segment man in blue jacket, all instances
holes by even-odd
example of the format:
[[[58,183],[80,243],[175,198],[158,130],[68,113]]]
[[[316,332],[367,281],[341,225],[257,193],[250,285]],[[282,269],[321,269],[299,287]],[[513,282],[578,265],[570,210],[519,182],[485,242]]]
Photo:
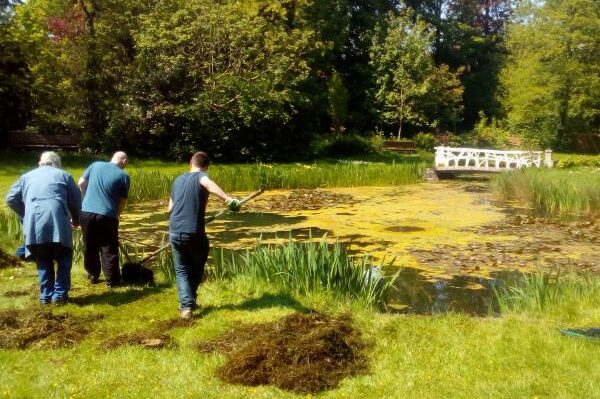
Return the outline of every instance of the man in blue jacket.
[[[170,218],[169,223],[169,234],[180,304],[180,314],[182,319],[191,319],[193,310],[199,307],[196,301],[198,288],[201,283],[209,250],[209,243],[205,230],[205,211],[209,194],[213,194],[225,201],[230,210],[236,211],[240,208],[239,200],[226,195],[221,188],[208,177],[207,171],[209,164],[209,159],[207,154],[203,152],[197,152],[192,157],[190,163],[190,172],[179,175],[173,183],[169,205]]]
[[[118,245],[118,231],[119,217],[126,205],[130,184],[130,178],[123,170],[128,164],[127,154],[120,151],[114,154],[110,162],[95,162],[90,165],[79,180],[78,184],[84,196],[82,205],[81,222],[85,248],[84,255],[84,267],[88,274],[88,278],[93,285],[99,281],[100,270],[103,271],[108,287],[119,286],[121,277],[119,266]]]
[[[26,256],[32,255],[36,262],[40,287],[39,300],[41,304],[63,304],[67,302],[71,280],[70,273],[72,265],[72,226],[76,227],[79,223],[81,200],[80,192],[71,175],[61,169],[60,157],[55,152],[43,152],[39,162],[39,167],[21,176],[19,180],[12,185],[6,197],[6,202],[23,220],[23,231],[25,236]],[[58,263],[55,271],[53,262]]]

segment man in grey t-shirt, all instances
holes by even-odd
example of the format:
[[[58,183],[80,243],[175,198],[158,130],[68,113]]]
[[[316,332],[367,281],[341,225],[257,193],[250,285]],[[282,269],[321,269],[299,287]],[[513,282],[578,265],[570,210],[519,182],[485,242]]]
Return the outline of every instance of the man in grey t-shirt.
[[[128,195],[130,183],[130,177],[122,170],[128,165],[128,159],[126,153],[118,151],[114,154],[110,162],[95,162],[88,167],[80,179],[78,184],[84,196],[80,221],[82,229],[85,247],[84,258],[84,265],[91,283],[97,284],[101,268],[106,279],[107,285],[111,287],[119,285],[121,277],[119,266],[118,247],[118,232],[119,216],[125,207]]]
[[[239,200],[229,196],[214,182],[208,176],[207,171],[209,164],[209,159],[207,154],[203,152],[196,152],[190,160],[190,171],[177,177],[173,184],[169,205],[169,238],[171,247],[180,304],[180,315],[182,319],[191,319],[193,310],[198,309],[197,298],[197,291],[201,282],[209,250],[209,242],[205,232],[205,211],[209,194],[213,194],[225,201],[230,210],[235,211],[240,209]]]

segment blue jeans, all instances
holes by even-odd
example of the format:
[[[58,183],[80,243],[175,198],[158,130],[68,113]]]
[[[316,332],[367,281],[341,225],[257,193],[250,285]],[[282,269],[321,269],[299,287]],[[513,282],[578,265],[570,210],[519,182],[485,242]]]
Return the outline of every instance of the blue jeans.
[[[187,309],[193,309],[197,307],[196,301],[198,288],[203,278],[205,264],[208,256],[209,248],[209,243],[205,233],[170,233],[169,236],[171,247],[180,304],[180,310]]]
[[[27,247],[32,254],[37,266],[40,289],[39,300],[41,304],[47,304],[51,302],[63,302],[67,300],[71,282],[72,250],[58,243],[35,244]],[[57,262],[57,268],[55,273],[54,262]]]

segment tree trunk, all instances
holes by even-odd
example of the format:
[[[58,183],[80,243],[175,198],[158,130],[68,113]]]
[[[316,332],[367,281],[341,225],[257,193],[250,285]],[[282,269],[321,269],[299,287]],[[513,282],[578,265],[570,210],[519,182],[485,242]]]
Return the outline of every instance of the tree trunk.
[[[403,91],[401,88],[400,93],[400,97],[401,101],[400,106],[400,111],[399,126],[398,130],[397,141],[400,141],[402,133],[403,116],[404,106],[404,100]]]
[[[79,4],[85,17],[85,24],[88,36],[86,45],[87,47],[87,56],[84,73],[83,82],[85,102],[85,130],[83,134],[82,145],[97,149],[99,148],[99,139],[102,133],[103,116],[101,108],[99,75],[101,69],[97,51],[95,31],[95,21],[97,17],[97,2],[92,0],[89,8],[83,0],[79,0]]]

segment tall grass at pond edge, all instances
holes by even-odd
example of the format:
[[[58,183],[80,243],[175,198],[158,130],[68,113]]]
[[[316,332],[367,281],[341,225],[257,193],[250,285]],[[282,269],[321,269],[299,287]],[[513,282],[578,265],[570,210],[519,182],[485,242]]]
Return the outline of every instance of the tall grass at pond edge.
[[[218,165],[210,167],[208,172],[211,178],[227,191],[251,191],[259,188],[270,189],[298,189],[369,186],[392,186],[416,183],[422,181],[423,171],[427,165],[423,163],[399,163],[385,164],[361,162],[341,162],[332,164],[318,164],[310,165],[304,164],[292,165],[288,164],[280,165],[259,164],[247,165]],[[134,203],[167,198],[172,184],[178,173],[164,173],[159,170],[134,169],[129,171],[131,178],[130,201]]]
[[[245,277],[253,284],[257,285],[266,282],[284,291],[302,295],[313,292],[326,291],[339,298],[357,300],[369,306],[382,307],[386,291],[392,287],[397,275],[384,277],[380,267],[374,267],[368,255],[359,259],[349,256],[339,242],[328,244],[325,236],[320,240],[311,240],[307,242],[296,242],[291,239],[284,243],[267,245],[263,245],[259,242],[254,248],[243,253],[226,252],[222,249],[213,250],[213,266],[211,276],[218,280],[229,280],[240,277]]]
[[[600,213],[600,173],[596,171],[580,170],[546,170],[529,169],[501,174],[493,179],[492,184],[493,190],[504,199],[521,201],[532,208],[536,215],[547,217],[556,217],[562,219],[571,219],[584,216],[591,217],[597,217]]]
[[[496,295],[501,313],[521,313],[525,312],[540,313],[549,312],[561,308],[572,308],[567,314],[576,313],[583,303],[596,308],[600,306],[600,278],[590,273],[584,274],[576,274],[572,272],[564,274],[559,270],[553,273],[544,270],[528,275],[524,275],[520,282],[512,286],[502,287],[495,290]]]

